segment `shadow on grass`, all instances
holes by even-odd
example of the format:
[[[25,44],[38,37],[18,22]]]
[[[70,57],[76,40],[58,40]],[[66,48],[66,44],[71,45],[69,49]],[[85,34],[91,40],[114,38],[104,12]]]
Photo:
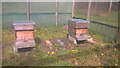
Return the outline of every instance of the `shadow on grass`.
[[[82,40],[84,41],[77,41],[78,44],[82,44],[86,43],[86,40]]]
[[[28,52],[32,50],[33,48],[34,47],[31,47],[27,48],[20,48],[18,49],[18,53]]]

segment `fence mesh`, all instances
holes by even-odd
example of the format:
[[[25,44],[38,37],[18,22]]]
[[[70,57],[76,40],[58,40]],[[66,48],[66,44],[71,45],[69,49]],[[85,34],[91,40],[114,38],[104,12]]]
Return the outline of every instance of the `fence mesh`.
[[[91,2],[91,4],[89,17],[90,15],[89,19],[90,20],[91,20],[90,24],[89,25],[89,31],[91,31],[91,32],[99,34],[105,37],[105,41],[116,41],[118,34],[118,27],[117,29],[118,25],[118,2]],[[90,3],[90,2],[76,2],[75,5],[76,3],[75,8],[75,16],[79,18],[82,18],[87,19],[88,17],[87,18],[88,14],[88,6]]]
[[[55,24],[55,18],[56,6],[56,2],[30,2],[30,16],[31,20],[35,21],[36,25],[36,27],[41,27],[54,26]],[[14,20],[27,20],[27,12],[26,14],[27,9],[26,6],[27,8],[27,3],[25,2],[3,2],[2,5],[2,12],[3,10],[2,17],[3,22],[2,24],[3,28],[4,28],[12,27],[12,24]],[[59,2],[58,5],[58,25],[62,25],[67,24],[68,19],[71,18],[72,8],[71,9],[72,5],[72,2]]]
[[[90,15],[89,20],[91,20],[91,23],[89,25],[89,30],[92,32],[102,35],[107,38],[104,40],[111,41],[115,41],[118,35],[118,17],[118,2],[91,2],[91,3],[90,12],[89,17]],[[55,18],[56,6],[56,2],[30,2],[30,16],[31,20],[34,20],[36,24],[36,27],[41,27],[54,26],[55,24]],[[26,8],[27,4],[26,2],[3,2],[2,5],[2,22],[2,27],[5,28],[12,27],[12,24],[14,20],[27,20]],[[72,10],[72,2],[59,2],[58,5],[58,25],[63,25],[67,24],[68,20],[69,19],[71,18]],[[86,19],[88,15],[88,7],[90,3],[90,2],[75,2],[75,17],[82,18]]]

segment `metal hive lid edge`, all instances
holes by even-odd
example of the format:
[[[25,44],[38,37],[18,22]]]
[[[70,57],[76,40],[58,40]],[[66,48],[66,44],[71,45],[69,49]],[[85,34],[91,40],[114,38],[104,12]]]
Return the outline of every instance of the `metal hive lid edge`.
[[[89,21],[88,20],[76,19],[71,19],[68,21],[71,21],[77,23],[89,23]]]
[[[18,21],[14,21],[13,24],[14,25],[35,25],[35,22],[32,20],[16,20]]]

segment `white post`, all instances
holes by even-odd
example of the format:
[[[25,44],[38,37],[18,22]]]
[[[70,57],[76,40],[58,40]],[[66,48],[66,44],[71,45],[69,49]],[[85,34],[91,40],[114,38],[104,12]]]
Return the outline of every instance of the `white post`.
[[[74,17],[75,9],[75,0],[72,0],[72,19]]]
[[[56,19],[55,24],[57,27],[58,21],[58,0],[56,0]]]
[[[30,5],[29,0],[27,0],[27,8],[26,6],[27,12],[26,10],[28,20],[30,20],[30,7],[29,3]]]
[[[90,14],[91,2],[93,0],[90,0],[88,7],[87,18],[88,21],[90,18]]]
[[[111,0],[109,8],[109,12],[108,13],[112,12],[111,11],[112,5],[112,0]]]

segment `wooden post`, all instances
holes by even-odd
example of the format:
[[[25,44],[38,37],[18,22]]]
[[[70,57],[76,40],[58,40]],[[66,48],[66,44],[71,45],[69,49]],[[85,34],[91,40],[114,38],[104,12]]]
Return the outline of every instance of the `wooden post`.
[[[58,0],[56,0],[56,19],[55,24],[57,27],[58,21]]]
[[[118,18],[118,33],[117,40],[117,44],[119,44],[120,46],[120,22],[119,24],[120,20]],[[120,14],[120,2],[118,2],[118,17]]]
[[[109,12],[108,13],[112,12],[111,11],[112,5],[112,0],[111,0],[109,8]]]
[[[118,27],[118,31],[117,42],[115,43],[120,44],[120,29]]]
[[[27,15],[27,19],[30,20],[30,4],[29,0],[27,0],[27,5],[26,9],[27,7],[27,13],[26,11]]]
[[[75,6],[75,0],[73,0],[72,3],[72,19],[74,16],[75,10],[74,12],[75,8],[74,10]]]
[[[90,14],[91,2],[93,0],[90,0],[88,7],[87,18],[88,21],[90,17]]]

